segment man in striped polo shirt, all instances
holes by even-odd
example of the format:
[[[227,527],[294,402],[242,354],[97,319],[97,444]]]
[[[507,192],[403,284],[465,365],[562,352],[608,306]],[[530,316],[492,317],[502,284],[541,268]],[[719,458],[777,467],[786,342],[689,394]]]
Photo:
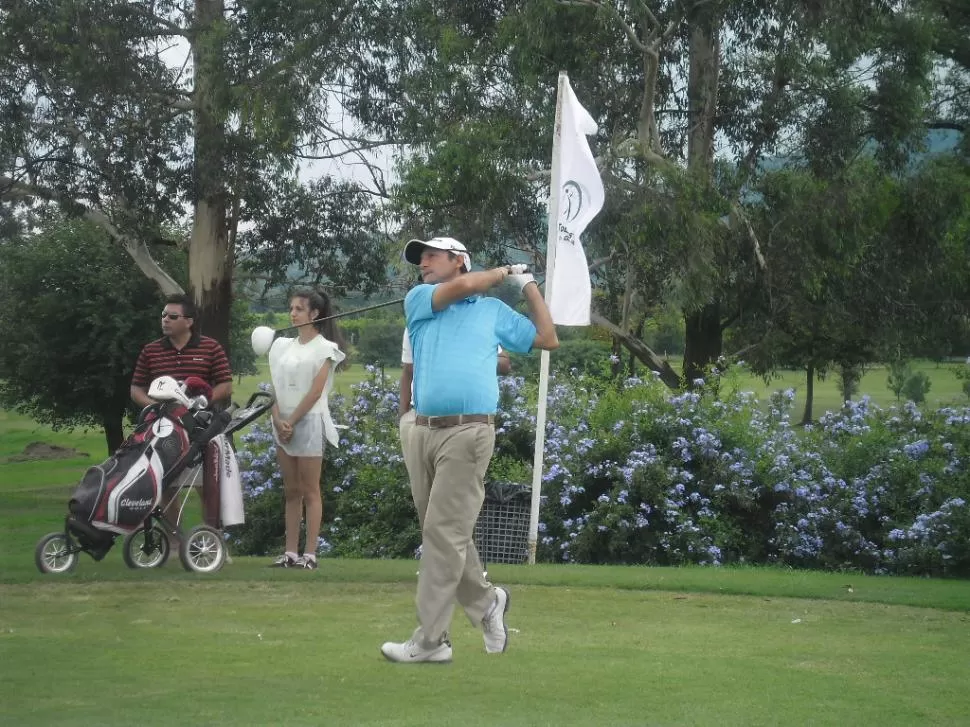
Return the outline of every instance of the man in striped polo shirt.
[[[151,382],[160,376],[171,376],[180,382],[194,375],[207,382],[213,388],[212,403],[229,403],[232,390],[232,374],[225,351],[216,340],[199,334],[194,329],[196,309],[191,297],[184,295],[174,295],[168,297],[161,316],[162,337],[147,344],[143,347],[137,360],[130,388],[130,395],[136,405],[143,408],[154,402],[146,395]],[[178,488],[170,487],[163,492],[161,504],[162,510],[167,510],[175,497]]]
[[[139,355],[131,383],[131,398],[140,408],[153,403],[146,393],[153,380],[161,376],[171,376],[177,380],[182,381],[191,376],[196,376],[207,382],[213,389],[212,401],[217,402],[229,402],[232,389],[232,376],[228,360],[222,346],[214,339],[201,335],[194,331],[195,306],[190,296],[174,295],[168,298],[162,313],[161,324],[163,336],[145,345]]]

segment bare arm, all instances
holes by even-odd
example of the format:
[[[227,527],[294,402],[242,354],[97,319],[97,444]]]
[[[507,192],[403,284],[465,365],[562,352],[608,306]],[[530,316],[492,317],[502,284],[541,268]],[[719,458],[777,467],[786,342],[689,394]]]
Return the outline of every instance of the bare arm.
[[[132,400],[138,407],[143,408],[153,403],[153,400],[148,397],[147,390],[143,387],[132,385],[130,387],[130,396]]]
[[[293,430],[292,426],[289,422],[282,420],[277,403],[275,401],[271,410],[271,418],[278,437],[281,442],[288,443],[292,436]]]
[[[511,370],[511,361],[508,353],[503,350],[497,353],[498,358],[497,363],[497,374],[502,375],[507,375]]]
[[[232,390],[232,382],[228,381],[216,385],[213,389],[212,398],[212,402],[224,401],[229,402],[231,398]]]
[[[332,360],[328,359],[314,378],[309,390],[304,396],[293,412],[286,420],[290,425],[294,425],[301,420],[304,415],[308,412],[319,399],[323,393],[332,365]]]
[[[523,286],[522,293],[529,308],[530,318],[536,327],[537,331],[533,344],[533,348],[552,351],[559,347],[559,341],[555,326],[552,320],[551,315],[537,286],[533,281]]]
[[[491,288],[503,282],[509,274],[508,266],[504,266],[484,271],[467,273],[459,276],[453,280],[439,284],[435,288],[432,299],[432,310],[438,312],[458,301],[473,295],[485,293]]]
[[[402,373],[400,382],[399,405],[399,417],[403,416],[412,408],[411,393],[411,388],[413,380],[413,364],[402,363]]]

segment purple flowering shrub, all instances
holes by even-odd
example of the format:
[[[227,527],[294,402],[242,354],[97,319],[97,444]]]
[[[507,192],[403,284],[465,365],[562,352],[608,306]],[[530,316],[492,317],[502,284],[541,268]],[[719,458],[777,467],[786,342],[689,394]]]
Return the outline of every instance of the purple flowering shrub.
[[[694,391],[672,395],[657,381],[632,379],[608,387],[575,374],[550,386],[539,549],[541,559],[564,562],[685,564],[774,563],[803,567],[928,574],[970,574],[970,516],[966,504],[968,484],[962,463],[970,460],[970,411],[945,409],[925,415],[913,404],[881,411],[866,399],[824,416],[816,427],[805,429],[790,422],[795,392],[777,392],[768,403],[757,402],[751,394],[730,388],[730,381],[698,382]]]
[[[340,428],[339,447],[327,447],[321,481],[324,509],[324,522],[317,549],[318,554],[348,557],[395,557],[412,555],[420,544],[420,534],[401,453],[397,426],[398,396],[395,382],[383,383],[377,369],[369,366],[370,379],[354,386],[352,397],[332,396],[330,402],[331,415]],[[234,549],[241,554],[265,554],[281,551],[284,536],[282,483],[269,423],[259,422],[243,435],[238,453],[246,507],[246,523],[233,529]]]
[[[738,411],[698,390],[672,397],[660,382],[628,379],[580,401],[561,383],[551,388],[540,546],[540,552],[548,559],[561,561],[670,564],[701,563],[714,564],[737,559],[745,544],[736,542],[745,533],[738,523],[744,513],[757,509],[757,493],[750,487],[751,464],[746,453],[757,444],[747,428],[735,421]],[[721,517],[725,507],[737,511],[734,518]],[[752,406],[739,411],[750,414]]]
[[[847,559],[862,562],[873,570],[904,573],[963,574],[970,572],[967,542],[970,513],[966,505],[968,486],[966,464],[970,459],[970,410],[945,408],[925,412],[912,403],[886,410],[873,407],[866,398],[848,405],[839,415],[828,414],[820,420],[817,435],[820,449],[842,477],[834,483],[839,492],[832,497],[843,504],[839,519],[828,514],[829,528],[843,534],[842,541],[853,546],[842,554]]]
[[[808,429],[791,423],[795,392],[779,392],[763,403],[734,385],[730,376],[695,382],[694,390],[674,395],[654,377],[613,382],[574,371],[550,378],[537,558],[553,562],[680,564],[773,563],[809,568],[854,569],[878,573],[970,575],[970,499],[967,464],[970,460],[970,409],[922,410],[912,404],[882,410],[865,398],[825,415]],[[328,451],[324,477],[326,524],[321,548],[335,554],[380,557],[413,557],[420,540],[397,436],[397,393],[378,384],[375,378],[356,387],[352,399],[331,401],[335,419],[345,425],[339,450]],[[536,422],[536,386],[520,377],[502,377],[495,451],[486,481],[502,485],[530,485]],[[275,507],[272,524],[282,536],[282,507],[274,455],[256,427],[240,453],[247,499],[247,525],[256,541],[272,529],[258,522]]]
[[[231,528],[230,533],[233,551],[243,555],[247,554],[260,555],[275,554],[283,550],[283,497],[282,480],[276,458],[276,450],[269,421],[257,421],[243,434],[237,437],[237,456],[244,495],[245,523]]]
[[[325,532],[332,546],[332,554],[337,556],[378,558],[412,557],[420,545],[421,537],[400,445],[398,425],[399,395],[396,382],[385,382],[375,367],[367,367],[371,378],[354,386],[350,398],[334,397],[331,401],[331,411],[335,421],[345,426],[341,431],[339,448],[329,449],[326,457],[327,469],[323,476],[325,502],[330,502],[332,517],[326,522]]]

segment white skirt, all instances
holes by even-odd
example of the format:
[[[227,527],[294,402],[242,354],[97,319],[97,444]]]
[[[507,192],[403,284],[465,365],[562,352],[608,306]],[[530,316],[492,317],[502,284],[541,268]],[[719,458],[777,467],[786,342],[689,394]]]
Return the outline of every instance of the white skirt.
[[[323,413],[308,412],[293,428],[293,434],[290,440],[285,444],[281,442],[274,426],[273,431],[275,442],[284,452],[292,456],[308,457],[315,456],[323,456],[325,439]],[[281,412],[283,419],[289,414]]]

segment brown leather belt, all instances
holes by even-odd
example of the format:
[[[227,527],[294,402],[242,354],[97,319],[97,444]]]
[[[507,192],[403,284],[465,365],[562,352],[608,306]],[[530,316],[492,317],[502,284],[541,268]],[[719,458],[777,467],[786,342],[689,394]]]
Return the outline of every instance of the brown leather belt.
[[[415,418],[415,424],[425,426],[432,428],[444,428],[474,423],[494,424],[495,416],[491,414],[471,414],[440,416],[426,416],[418,414]]]

